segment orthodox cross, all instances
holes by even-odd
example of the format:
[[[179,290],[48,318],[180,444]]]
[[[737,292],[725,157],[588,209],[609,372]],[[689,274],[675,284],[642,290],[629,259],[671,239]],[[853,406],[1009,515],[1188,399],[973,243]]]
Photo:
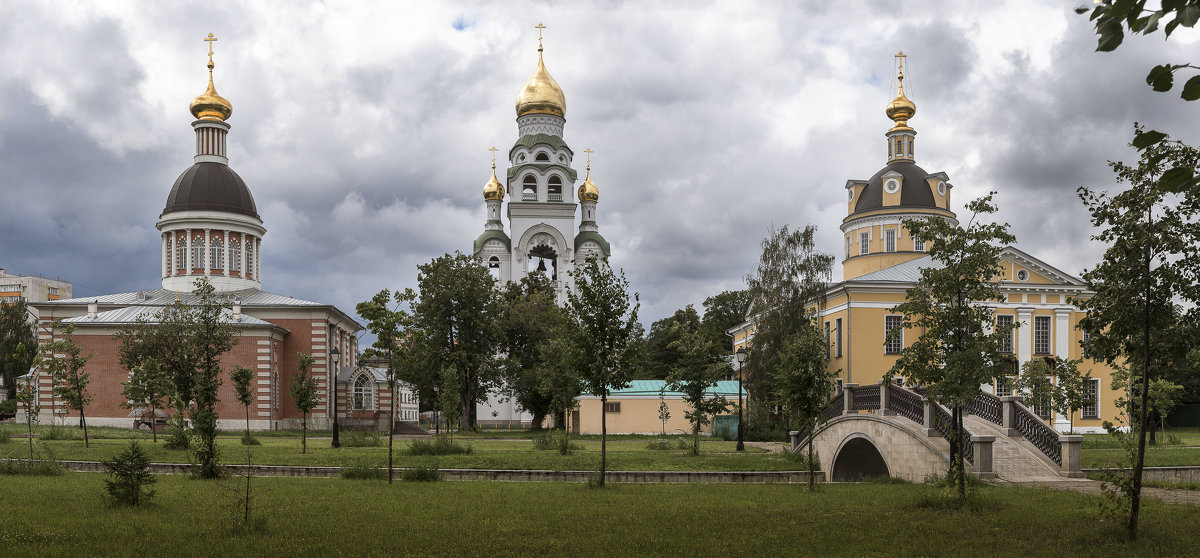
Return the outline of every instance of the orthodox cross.
[[[588,148],[584,150],[587,155],[587,167],[590,171],[590,156],[594,151],[589,148]]]
[[[539,53],[542,49],[542,30],[548,27],[543,24],[544,23],[539,22],[539,24],[535,26],[539,33]]]
[[[495,168],[495,153],[499,150],[494,146],[493,146],[488,150],[492,152],[492,165],[493,171]]]
[[[208,54],[209,58],[209,62],[208,62],[210,69],[213,65],[213,61],[212,59],[213,53],[213,42],[219,40],[211,33],[209,33],[207,38],[202,39],[209,44],[209,50]]]

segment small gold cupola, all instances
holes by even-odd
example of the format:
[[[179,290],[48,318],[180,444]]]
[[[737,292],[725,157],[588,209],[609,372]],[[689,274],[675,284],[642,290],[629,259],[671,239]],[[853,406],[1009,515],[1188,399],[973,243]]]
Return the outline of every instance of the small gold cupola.
[[[492,173],[491,177],[484,187],[483,192],[484,199],[488,201],[497,200],[502,200],[504,196],[505,192],[504,186],[498,179],[495,171],[496,167],[495,162],[495,151],[498,150],[494,146],[489,150],[493,152],[492,157]]]
[[[215,65],[212,59],[213,52],[212,43],[218,39],[211,33],[203,40],[209,43],[209,60],[207,66],[209,70],[209,79],[206,91],[192,100],[189,108],[194,117],[200,120],[218,121],[224,122],[231,116],[233,108],[231,103],[217,93],[213,79],[213,70]]]
[[[564,118],[566,105],[565,97],[560,87],[546,69],[543,61],[542,30],[547,27],[540,23],[536,27],[539,32],[539,57],[537,67],[531,76],[524,84],[517,98],[515,106],[518,117],[533,114],[547,114]]]
[[[885,107],[885,114],[894,122],[894,126],[886,132],[888,140],[888,162],[914,162],[914,157],[916,131],[908,125],[908,120],[914,116],[916,111],[915,103],[905,95],[903,80],[904,80],[903,65],[906,56],[902,51],[894,55],[898,62],[898,95]]]
[[[590,177],[590,155],[593,151],[589,148],[584,151],[588,154],[587,167],[585,179],[578,189],[577,193],[580,202],[597,202],[599,197],[598,188]]]

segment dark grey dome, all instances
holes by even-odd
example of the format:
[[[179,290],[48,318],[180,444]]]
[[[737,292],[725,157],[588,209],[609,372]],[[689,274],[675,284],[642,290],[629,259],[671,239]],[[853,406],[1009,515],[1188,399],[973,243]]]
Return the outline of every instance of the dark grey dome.
[[[930,175],[923,169],[911,162],[895,162],[886,166],[871,177],[863,191],[860,195],[854,210],[851,214],[883,208],[882,200],[884,191],[883,182],[883,175],[893,170],[903,176],[901,187],[899,206],[891,206],[887,208],[923,208],[938,209],[932,192],[926,180]]]
[[[220,211],[240,214],[259,218],[253,198],[245,183],[228,165],[215,162],[201,162],[195,164],[183,172],[175,182],[169,195],[162,215],[179,211]]]

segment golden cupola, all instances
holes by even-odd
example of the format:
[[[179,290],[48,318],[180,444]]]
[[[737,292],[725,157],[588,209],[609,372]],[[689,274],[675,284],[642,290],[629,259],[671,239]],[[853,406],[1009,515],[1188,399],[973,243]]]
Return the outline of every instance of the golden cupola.
[[[495,164],[493,160],[492,173],[491,177],[484,187],[483,192],[484,199],[489,201],[496,200],[503,200],[505,192],[504,186],[502,184],[498,179],[495,172]]]
[[[537,67],[531,76],[524,84],[516,100],[515,108],[518,117],[534,114],[547,114],[565,118],[565,110],[566,106],[565,97],[560,87],[546,69],[543,60],[543,52],[541,32],[545,27],[539,23],[539,57]]]
[[[590,163],[587,169],[587,173],[585,179],[578,189],[578,197],[580,202],[597,202],[599,196],[597,187],[590,177]]]
[[[904,76],[902,62],[898,74],[898,95],[886,107],[885,112],[889,119],[893,120],[895,123],[894,129],[904,129],[908,128],[907,121],[915,115],[916,109],[915,103],[906,97],[904,90],[903,83]],[[904,56],[901,52],[898,56],[902,58]]]
[[[231,102],[219,95],[216,90],[213,79],[213,70],[215,66],[212,60],[212,41],[218,40],[210,33],[206,40],[209,44],[209,61],[207,65],[209,72],[209,79],[206,91],[192,100],[189,108],[194,117],[200,120],[213,120],[223,122],[231,116],[233,108]]]

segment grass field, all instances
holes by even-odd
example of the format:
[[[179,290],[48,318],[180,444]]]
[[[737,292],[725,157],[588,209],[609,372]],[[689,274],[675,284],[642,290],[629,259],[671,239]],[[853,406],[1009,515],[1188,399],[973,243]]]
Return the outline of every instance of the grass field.
[[[1195,553],[1200,522],[1197,509],[1146,501],[1143,508],[1141,537],[1137,543],[1126,543],[1120,523],[1099,521],[1096,497],[1039,489],[981,486],[968,510],[944,507],[944,489],[923,485],[888,484],[824,485],[816,494],[792,485],[614,485],[595,491],[581,484],[539,483],[395,483],[333,479],[255,479],[260,513],[268,517],[264,531],[247,533],[235,527],[232,496],[215,482],[161,476],[153,506],[135,510],[111,507],[102,497],[104,475],[76,473],[57,477],[0,477],[0,547],[4,556],[376,556],[431,555],[480,556],[570,556],[689,555],[693,556],[864,555],[1048,556],[1053,555],[1186,555]]]
[[[412,456],[407,453],[410,440],[396,439],[394,459],[396,467],[427,467],[450,468],[575,470],[599,469],[600,442],[598,437],[583,437],[575,440],[582,448],[571,455],[563,456],[554,451],[536,451],[531,441],[506,438],[459,437],[455,439],[471,446],[473,453],[465,455],[431,456]],[[610,437],[608,444],[608,468],[612,470],[761,471],[804,469],[803,463],[750,446],[741,454],[735,452],[735,442],[706,439],[701,441],[701,456],[691,456],[684,450],[651,451],[646,449],[649,440],[643,437]],[[254,463],[267,465],[348,466],[367,464],[382,466],[386,463],[386,445],[377,447],[344,447],[332,450],[329,438],[309,438],[308,453],[301,454],[300,437],[262,436],[260,446],[251,447]],[[90,440],[90,447],[85,448],[81,440],[38,441],[55,459],[95,461],[110,458],[126,446],[128,438],[107,437]],[[162,448],[162,437],[157,445],[146,438],[139,437],[151,460],[157,462],[188,462],[187,452]],[[245,461],[245,447],[235,435],[217,438],[222,462],[240,463]],[[27,456],[25,439],[14,438],[0,446],[0,457],[19,458]]]

